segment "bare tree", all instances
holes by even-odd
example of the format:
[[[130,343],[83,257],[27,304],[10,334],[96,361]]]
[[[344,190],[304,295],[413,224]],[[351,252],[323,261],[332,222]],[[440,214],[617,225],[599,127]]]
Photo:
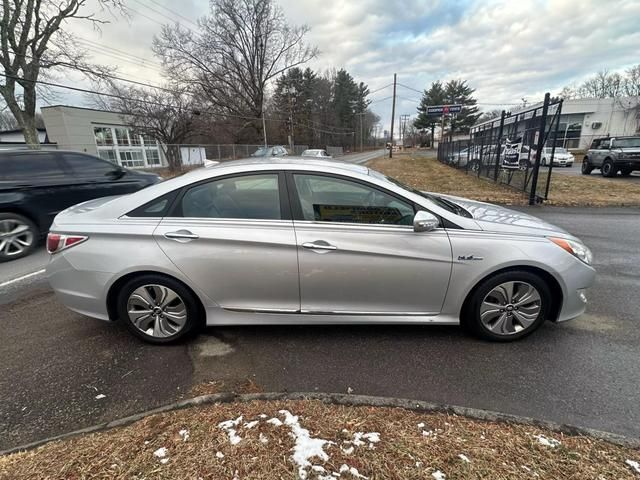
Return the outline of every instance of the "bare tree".
[[[17,122],[15,118],[10,111],[5,110],[0,112],[0,130],[4,131],[17,129],[19,127]]]
[[[223,114],[250,117],[241,122],[243,127],[249,122],[258,131],[259,122],[251,120],[263,116],[265,92],[268,82],[290,68],[304,63],[317,55],[317,49],[310,47],[303,40],[309,30],[307,26],[289,26],[283,12],[272,0],[210,0],[210,14],[199,20],[199,31],[195,32],[177,24],[164,26],[159,36],[154,37],[153,51],[162,59],[168,76],[184,85],[188,85],[192,92],[201,91],[213,109]]]
[[[106,21],[95,18],[94,14],[83,12],[87,0],[2,0],[2,14],[0,18],[0,67],[4,78],[0,78],[0,93],[19,126],[23,131],[26,143],[36,148],[39,144],[36,128],[36,104],[38,89],[38,80],[43,76],[61,67],[73,67],[89,72],[97,71],[96,67],[87,62],[84,53],[75,47],[73,36],[63,30],[64,24],[70,20],[83,20],[98,25]],[[121,0],[96,0],[101,5],[122,9]]]
[[[623,87],[625,95],[630,96],[640,96],[640,64],[626,70],[625,75],[624,85]]]
[[[124,86],[111,82],[106,88],[111,97],[95,96],[94,101],[100,108],[118,113],[122,116],[123,122],[137,132],[148,135],[158,141],[168,162],[170,171],[179,172],[182,167],[180,145],[188,141],[196,132],[194,126],[200,113],[195,106],[196,101],[193,96],[187,93],[185,88],[174,85],[165,85],[157,89],[152,89]]]

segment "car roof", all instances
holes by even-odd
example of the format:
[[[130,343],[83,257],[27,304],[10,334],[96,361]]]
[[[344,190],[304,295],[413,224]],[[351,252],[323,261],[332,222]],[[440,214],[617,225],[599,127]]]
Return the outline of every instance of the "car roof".
[[[369,174],[369,169],[365,166],[348,162],[332,159],[320,159],[296,156],[280,157],[270,158],[258,157],[222,162],[192,171],[195,173],[203,170],[208,173],[202,176],[208,177],[210,172],[215,169],[223,169],[255,165],[263,167],[271,165],[275,169],[282,169],[291,166],[295,167],[306,166],[326,167],[343,169],[363,174]]]

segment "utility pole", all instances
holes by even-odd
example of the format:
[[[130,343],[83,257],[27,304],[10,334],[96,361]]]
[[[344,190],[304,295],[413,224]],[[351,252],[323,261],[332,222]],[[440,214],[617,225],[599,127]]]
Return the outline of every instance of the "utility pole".
[[[262,119],[263,130],[264,140],[264,145],[266,149],[268,147],[267,138],[266,124],[264,112],[263,110]]]
[[[396,94],[397,73],[394,73],[393,90],[392,113],[391,120],[390,143],[389,158],[392,158],[393,146],[393,136],[395,116]]]

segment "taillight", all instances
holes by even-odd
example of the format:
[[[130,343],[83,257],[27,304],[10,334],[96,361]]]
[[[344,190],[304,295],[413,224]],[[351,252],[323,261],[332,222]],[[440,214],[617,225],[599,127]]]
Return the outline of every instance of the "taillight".
[[[76,235],[70,235],[54,233],[49,233],[47,237],[47,251],[51,254],[59,252],[63,250],[79,244],[83,242],[89,238],[88,236]]]

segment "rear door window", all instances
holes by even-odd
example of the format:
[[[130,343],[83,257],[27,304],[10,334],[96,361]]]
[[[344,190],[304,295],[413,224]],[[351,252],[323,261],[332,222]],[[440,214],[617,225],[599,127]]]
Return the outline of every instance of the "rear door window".
[[[180,201],[183,217],[199,218],[267,219],[272,220],[282,220],[279,184],[279,178],[277,173],[236,176],[215,180],[192,187],[187,190]]]
[[[0,155],[0,180],[17,180],[21,181],[32,180],[36,181],[45,178],[59,179],[65,177],[65,172],[55,152],[47,153],[40,152],[36,153],[13,153]]]
[[[66,154],[62,154],[64,160],[71,170],[74,175],[79,177],[101,179],[108,179],[109,175],[113,173],[117,167],[112,163],[92,156],[79,154]]]

